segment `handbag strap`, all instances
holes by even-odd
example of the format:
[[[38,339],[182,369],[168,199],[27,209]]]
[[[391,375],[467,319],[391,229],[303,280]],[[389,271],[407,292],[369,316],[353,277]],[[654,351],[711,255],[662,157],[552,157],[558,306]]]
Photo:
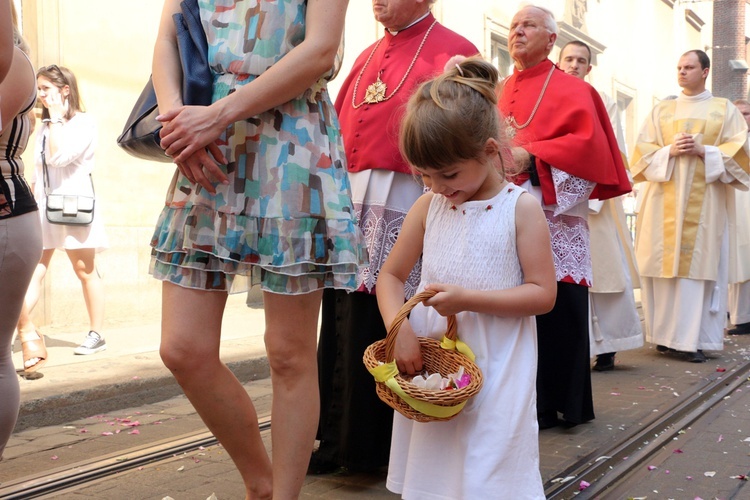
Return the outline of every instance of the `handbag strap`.
[[[47,136],[43,134],[41,156],[43,168],[43,175],[44,191],[46,196],[50,195],[49,188],[49,177],[48,168],[46,160],[46,140]],[[92,190],[92,195],[95,199],[95,189],[93,181],[92,174],[89,174]]]

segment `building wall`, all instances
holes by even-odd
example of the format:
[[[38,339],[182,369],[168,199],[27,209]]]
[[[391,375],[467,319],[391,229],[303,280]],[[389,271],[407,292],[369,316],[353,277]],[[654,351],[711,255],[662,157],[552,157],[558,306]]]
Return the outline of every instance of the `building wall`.
[[[105,278],[107,293],[107,322],[129,321],[134,317],[159,314],[160,284],[148,276],[149,250],[148,243],[174,169],[166,164],[148,162],[129,157],[116,146],[115,140],[150,73],[151,57],[163,3],[156,0],[132,0],[121,2],[90,0],[20,0],[23,12],[24,32],[32,48],[35,65],[58,64],[68,66],[77,74],[87,110],[96,118],[100,130],[95,173],[97,208],[106,221],[111,248],[100,255],[99,264]],[[688,49],[711,46],[711,5],[660,0],[587,0],[583,33],[602,47],[589,80],[596,88],[629,101],[627,122],[630,148],[638,128],[657,100],[678,92],[675,73],[678,56]],[[492,40],[506,37],[517,3],[492,0],[437,0],[432,11],[443,24],[467,37],[489,58]],[[84,322],[86,318],[80,287],[65,256],[57,252],[45,285],[44,304],[37,309],[36,318],[41,323],[74,324]],[[340,77],[329,85],[334,97],[357,55],[382,35],[382,28],[373,18],[370,1],[349,1],[346,22],[346,51]],[[539,0],[567,25],[573,25],[572,14],[574,0]],[[692,7],[705,25],[700,30],[686,21],[686,6]],[[31,147],[26,161],[33,165]],[[551,56],[556,59],[559,48]]]
[[[745,18],[746,0],[714,0],[714,10],[716,21],[713,27],[713,56],[712,61],[713,75],[712,82],[715,95],[733,100],[747,97],[747,70],[745,42]]]

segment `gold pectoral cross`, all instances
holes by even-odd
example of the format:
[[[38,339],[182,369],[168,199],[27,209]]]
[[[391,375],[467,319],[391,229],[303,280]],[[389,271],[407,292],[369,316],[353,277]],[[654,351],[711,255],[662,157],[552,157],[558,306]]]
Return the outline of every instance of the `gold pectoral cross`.
[[[371,104],[381,102],[385,100],[386,88],[386,84],[380,80],[380,77],[378,76],[377,80],[373,83],[368,86],[366,90],[366,94],[364,99],[366,103]]]

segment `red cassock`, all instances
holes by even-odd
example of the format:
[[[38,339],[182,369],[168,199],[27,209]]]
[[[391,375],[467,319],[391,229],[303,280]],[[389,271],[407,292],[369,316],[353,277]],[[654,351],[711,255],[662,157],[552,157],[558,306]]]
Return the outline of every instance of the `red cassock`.
[[[372,169],[386,169],[403,173],[411,173],[411,168],[403,159],[398,147],[398,133],[401,119],[405,111],[406,102],[418,85],[440,74],[448,60],[455,55],[473,56],[478,54],[478,49],[469,41],[438,23],[434,25],[425,40],[425,35],[436,19],[430,14],[425,18],[394,36],[386,30],[384,37],[375,50],[377,42],[363,51],[357,59],[337,96],[335,108],[339,116],[349,171],[356,172]],[[388,100],[372,104],[365,103],[355,108],[351,101],[356,85],[355,105],[363,102],[368,86],[376,81],[378,77],[387,85],[386,97],[393,95]],[[399,84],[408,71],[408,76],[399,89]],[[413,59],[424,39],[418,58]],[[365,69],[360,78],[360,73],[366,64]]]
[[[512,115],[519,126],[525,124],[531,115],[551,71],[551,77],[537,110],[528,126],[517,130],[512,145],[521,147],[536,157],[536,165],[545,204],[556,204],[556,198],[550,170],[551,166],[575,176],[598,183],[590,197],[596,199],[608,199],[630,192],[631,188],[615,136],[605,107],[597,91],[589,84],[556,68],[549,59],[523,71],[516,70],[504,83],[498,105],[503,119]]]

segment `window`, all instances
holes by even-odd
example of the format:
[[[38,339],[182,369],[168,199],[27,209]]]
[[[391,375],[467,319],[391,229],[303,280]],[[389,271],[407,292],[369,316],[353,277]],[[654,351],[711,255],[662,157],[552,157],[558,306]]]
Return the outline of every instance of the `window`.
[[[510,57],[507,44],[507,39],[501,39],[493,34],[491,41],[491,63],[497,67],[502,78],[504,78],[511,75],[513,70],[513,63]]]

